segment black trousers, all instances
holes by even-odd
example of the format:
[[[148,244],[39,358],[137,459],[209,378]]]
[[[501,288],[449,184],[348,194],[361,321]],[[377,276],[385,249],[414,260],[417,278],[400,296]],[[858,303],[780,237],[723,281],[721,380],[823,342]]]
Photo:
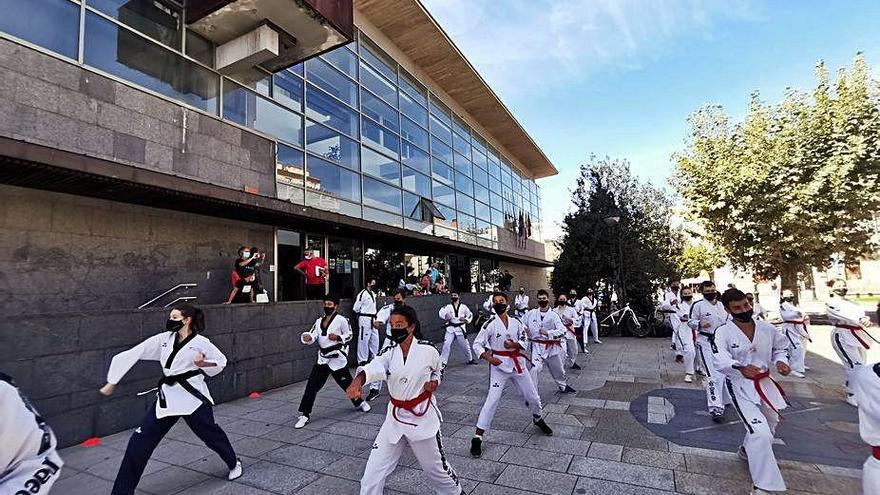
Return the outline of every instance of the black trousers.
[[[581,353],[585,352],[584,335],[584,331],[587,330],[588,326],[583,324],[575,329],[575,334],[577,343],[578,341]]]
[[[332,376],[338,385],[345,391],[353,380],[349,370],[345,367],[335,371],[331,370],[329,366],[316,363],[313,367],[308,379],[305,391],[298,410],[305,416],[310,416],[315,400],[317,394],[325,384],[328,376]],[[362,403],[362,399],[352,400],[353,405],[357,407]]]
[[[152,453],[162,439],[181,417],[195,434],[211,449],[217,453],[230,469],[236,466],[237,458],[226,433],[215,422],[211,405],[204,404],[187,416],[171,416],[158,419],[153,408],[148,412],[141,424],[135,431],[129,441],[112,490],[112,495],[132,495],[135,490]]]

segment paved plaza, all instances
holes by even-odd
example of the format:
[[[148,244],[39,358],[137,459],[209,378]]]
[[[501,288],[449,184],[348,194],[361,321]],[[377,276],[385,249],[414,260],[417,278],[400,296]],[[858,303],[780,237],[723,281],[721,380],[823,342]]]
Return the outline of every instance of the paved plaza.
[[[578,358],[585,369],[569,373],[569,382],[579,393],[560,396],[545,372],[540,383],[548,423],[554,428],[554,437],[544,437],[531,424],[530,416],[510,386],[485,442],[483,458],[473,460],[468,453],[469,440],[486,393],[488,372],[485,365],[466,366],[455,348],[452,363],[437,393],[443,420],[444,449],[467,493],[492,495],[551,494],[747,494],[751,486],[747,465],[734,454],[745,432],[729,409],[725,425],[715,425],[705,413],[705,397],[699,384],[683,384],[681,367],[674,362],[668,339],[607,338],[604,344],[591,346],[592,354]],[[386,394],[374,401],[372,413],[356,412],[332,380],[318,396],[312,422],[301,431],[293,428],[304,383],[262,393],[262,398],[247,398],[216,406],[215,413],[245,464],[245,475],[233,483],[225,480],[226,467],[180,422],[155,452],[139,487],[142,494],[356,494],[370,448],[385,415]],[[861,492],[860,466],[870,451],[858,438],[856,409],[843,404],[842,372],[828,344],[829,327],[811,328],[816,343],[807,360],[812,369],[807,379],[788,378],[780,380],[792,403],[777,433],[776,450],[790,494],[854,495]],[[98,447],[71,447],[60,452],[66,463],[63,474],[53,493],[68,495],[109,493],[130,431],[104,438]],[[386,486],[386,494],[433,494],[411,453],[407,452]]]

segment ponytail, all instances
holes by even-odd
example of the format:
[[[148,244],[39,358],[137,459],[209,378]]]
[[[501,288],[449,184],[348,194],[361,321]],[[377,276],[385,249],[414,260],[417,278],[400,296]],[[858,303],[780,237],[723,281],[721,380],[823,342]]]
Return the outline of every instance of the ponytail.
[[[191,318],[190,329],[193,333],[201,333],[206,329],[204,312],[200,309],[188,304],[184,304],[175,307],[174,309],[180,311],[183,316]]]

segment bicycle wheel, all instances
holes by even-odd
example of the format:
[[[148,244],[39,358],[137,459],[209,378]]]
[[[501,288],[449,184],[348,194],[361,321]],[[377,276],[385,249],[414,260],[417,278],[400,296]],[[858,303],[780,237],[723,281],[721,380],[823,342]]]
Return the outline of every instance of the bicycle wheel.
[[[629,314],[621,321],[621,325],[627,334],[642,338],[648,336],[651,332],[652,328],[648,325],[647,321],[639,322],[634,314]]]

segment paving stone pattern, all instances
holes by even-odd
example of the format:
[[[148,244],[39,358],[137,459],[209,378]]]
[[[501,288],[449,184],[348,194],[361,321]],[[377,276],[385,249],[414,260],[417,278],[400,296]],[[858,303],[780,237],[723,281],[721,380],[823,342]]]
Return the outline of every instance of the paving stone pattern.
[[[506,392],[491,431],[486,434],[483,458],[473,460],[468,453],[469,440],[486,392],[487,366],[465,366],[456,350],[437,397],[444,416],[443,446],[467,493],[492,495],[553,494],[654,495],[671,493],[745,495],[751,487],[747,465],[725,445],[711,443],[680,445],[654,434],[648,427],[646,394],[667,398],[659,392],[681,390],[692,393],[699,390],[699,384],[685,384],[665,339],[606,339],[604,344],[591,346],[592,354],[579,358],[584,370],[569,373],[569,382],[579,393],[559,396],[547,373],[539,382],[548,421],[556,435],[547,438],[535,429],[512,387]],[[373,439],[384,418],[387,394],[374,401],[371,414],[356,411],[332,382],[317,397],[312,422],[302,430],[292,429],[304,383],[265,392],[260,399],[242,399],[216,406],[217,421],[226,429],[245,466],[245,475],[235,482],[225,481],[226,467],[180,422],[156,451],[146,471],[138,494],[356,494]],[[71,447],[60,452],[67,463],[53,493],[68,495],[108,493],[130,432],[124,432],[105,438],[97,448]],[[855,495],[861,492],[861,470],[825,463],[818,457],[813,463],[781,459],[782,472],[791,494]],[[412,453],[407,451],[386,485],[386,494],[433,494]],[[785,387],[808,389],[823,397],[841,395],[835,364],[817,357],[810,363],[825,382],[784,380]],[[671,403],[675,403],[676,416],[683,414],[680,403],[653,399],[651,411],[668,416]],[[631,408],[642,397],[645,418],[634,418]],[[709,418],[690,413],[706,427],[713,424]],[[697,399],[694,410],[706,405]],[[811,431],[799,431],[807,439]]]

